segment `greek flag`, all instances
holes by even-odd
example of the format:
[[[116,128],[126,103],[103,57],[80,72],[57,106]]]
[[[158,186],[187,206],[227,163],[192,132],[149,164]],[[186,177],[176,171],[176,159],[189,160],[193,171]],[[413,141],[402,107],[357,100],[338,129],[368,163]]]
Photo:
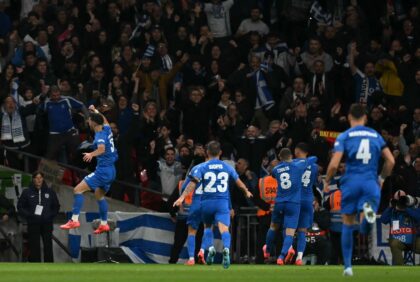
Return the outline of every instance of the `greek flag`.
[[[272,107],[274,106],[275,102],[273,99],[271,92],[268,86],[265,78],[264,75],[261,70],[257,70],[254,75],[257,91],[256,103],[255,108],[256,109],[264,108],[264,110],[268,110]],[[260,66],[263,67],[263,65]]]
[[[117,229],[110,234],[110,247],[121,247],[125,254],[130,258],[133,263],[142,263],[167,264],[169,260],[171,251],[174,241],[175,222],[174,224],[169,215],[165,213],[141,213],[116,212],[108,214],[110,220],[116,221]],[[81,224],[81,228],[70,230],[68,237],[69,249],[75,262],[80,261],[80,247],[88,248],[107,246],[107,239],[105,233],[94,236],[91,224],[94,220],[99,218],[99,213],[81,213],[79,219]],[[216,259],[221,260],[221,255],[222,247],[219,233],[215,234],[215,247],[218,252]],[[180,253],[178,263],[184,263],[188,258],[186,243]]]

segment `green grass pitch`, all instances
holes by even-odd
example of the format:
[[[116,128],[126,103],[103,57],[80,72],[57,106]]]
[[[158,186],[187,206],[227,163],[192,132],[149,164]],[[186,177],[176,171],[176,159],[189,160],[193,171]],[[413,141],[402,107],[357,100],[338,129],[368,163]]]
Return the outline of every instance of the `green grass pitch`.
[[[293,266],[233,265],[227,270],[223,269],[220,265],[206,266],[160,265],[118,264],[54,264],[0,263],[0,282],[11,282],[17,281],[28,282],[51,282],[82,282],[86,281],[101,282],[158,281],[167,281],[198,282],[217,281],[222,282],[226,281],[253,282],[283,281],[287,282],[304,281],[312,282],[349,281],[385,282],[389,281],[396,282],[403,282],[420,281],[420,267],[412,267],[357,266],[353,268],[355,276],[351,277],[342,277],[342,267],[337,266],[307,266],[299,267]]]

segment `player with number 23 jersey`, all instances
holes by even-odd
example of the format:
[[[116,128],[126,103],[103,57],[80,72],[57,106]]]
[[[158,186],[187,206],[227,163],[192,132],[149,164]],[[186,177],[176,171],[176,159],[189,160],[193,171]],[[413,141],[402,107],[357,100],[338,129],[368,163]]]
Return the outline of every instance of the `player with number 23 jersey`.
[[[201,211],[203,222],[207,224],[211,224],[215,221],[220,222],[227,226],[230,226],[230,216],[229,201],[230,197],[229,186],[229,181],[232,177],[233,181],[237,181],[239,177],[235,170],[224,162],[217,159],[212,159],[203,164],[191,172],[190,177],[200,180],[203,188],[203,193],[201,197]]]

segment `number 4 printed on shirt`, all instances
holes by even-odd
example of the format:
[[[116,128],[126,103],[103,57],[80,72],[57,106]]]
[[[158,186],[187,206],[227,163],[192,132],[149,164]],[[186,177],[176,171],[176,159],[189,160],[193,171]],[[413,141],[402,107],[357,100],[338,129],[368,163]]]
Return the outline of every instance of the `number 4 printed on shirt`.
[[[369,139],[362,139],[359,146],[356,156],[356,159],[362,160],[363,165],[364,164],[368,164],[370,159],[371,159],[370,146],[370,144]]]

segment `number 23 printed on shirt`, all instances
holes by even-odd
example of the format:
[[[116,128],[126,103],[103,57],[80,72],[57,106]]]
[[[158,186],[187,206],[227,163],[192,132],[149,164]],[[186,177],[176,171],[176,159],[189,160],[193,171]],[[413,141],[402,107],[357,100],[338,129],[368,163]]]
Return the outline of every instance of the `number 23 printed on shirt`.
[[[204,192],[209,193],[221,192],[222,193],[226,191],[228,187],[228,183],[229,177],[228,173],[224,172],[221,172],[216,175],[216,173],[212,172],[206,172],[204,175],[204,180],[209,180],[209,183],[205,186],[204,191]],[[214,187],[215,182],[219,179],[221,184],[216,185],[218,187]]]

